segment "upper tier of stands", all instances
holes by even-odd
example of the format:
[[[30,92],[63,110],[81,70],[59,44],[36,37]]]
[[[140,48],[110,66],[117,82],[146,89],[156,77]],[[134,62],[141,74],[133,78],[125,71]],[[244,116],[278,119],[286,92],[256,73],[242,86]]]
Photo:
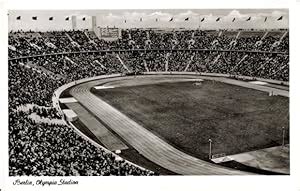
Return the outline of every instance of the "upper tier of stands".
[[[121,38],[114,41],[107,41],[100,39],[91,31],[64,31],[42,32],[13,32],[9,33],[9,60],[14,60],[17,58],[31,58],[22,62],[45,60],[42,66],[46,68],[51,67],[53,72],[62,75],[74,71],[74,66],[67,69],[63,63],[64,69],[59,64],[64,56],[72,57],[73,63],[81,64],[85,63],[86,71],[99,70],[110,70],[109,73],[122,72],[169,71],[180,71],[203,72],[225,73],[235,75],[240,75],[285,81],[289,80],[289,35],[287,30],[267,31],[211,31],[189,30],[168,31],[139,29],[129,29],[121,31]],[[111,54],[118,60],[126,67],[122,69],[116,69],[108,68],[101,64],[101,60],[105,59],[105,54]],[[85,52],[89,56],[83,56],[79,54]],[[55,58],[50,56],[55,54]]]
[[[198,49],[221,50],[240,50],[255,51],[278,52],[288,53],[289,49],[289,36],[287,31],[220,31],[222,32],[191,30],[183,31],[161,32],[162,31],[134,29],[136,30],[122,30],[121,34],[121,38],[115,41],[106,41],[97,38],[93,32],[87,31],[65,31],[43,32],[13,32],[9,33],[9,58],[46,54],[66,52],[90,51],[101,50],[110,50],[155,49]]]

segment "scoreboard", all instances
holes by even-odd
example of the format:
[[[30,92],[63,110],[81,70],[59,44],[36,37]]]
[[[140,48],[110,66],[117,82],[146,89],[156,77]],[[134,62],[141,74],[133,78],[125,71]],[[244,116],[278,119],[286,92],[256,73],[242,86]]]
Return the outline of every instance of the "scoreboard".
[[[107,28],[100,28],[99,33],[100,31],[100,37],[103,38],[119,38],[120,34],[119,33],[119,29],[117,28],[111,28],[105,27]]]

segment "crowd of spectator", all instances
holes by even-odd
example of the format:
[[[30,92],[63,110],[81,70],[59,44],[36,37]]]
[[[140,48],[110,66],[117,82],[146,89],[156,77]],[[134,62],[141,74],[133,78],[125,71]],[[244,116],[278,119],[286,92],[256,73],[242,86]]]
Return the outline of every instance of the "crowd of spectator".
[[[160,31],[136,29],[132,30],[122,30],[120,39],[113,41],[107,41],[97,38],[93,32],[87,31],[76,31],[26,32],[22,31],[9,33],[9,58],[19,58],[29,56],[34,57],[18,59],[9,59],[9,151],[10,175],[104,175],[153,175],[151,171],[143,170],[124,161],[120,160],[110,153],[94,146],[80,137],[67,125],[50,124],[34,121],[28,116],[32,113],[51,119],[57,119],[61,118],[56,109],[52,107],[52,95],[57,88],[69,82],[85,78],[107,74],[134,72],[135,73],[154,71],[179,71],[217,73],[257,77],[285,81],[289,81],[289,36],[283,32],[273,36],[272,33],[258,32],[253,32],[223,31],[201,31],[197,30],[179,31]],[[37,105],[26,112],[16,109],[27,104]],[[105,52],[85,52],[98,50],[117,50]]]
[[[111,153],[96,147],[79,136],[73,129],[66,125],[52,124],[42,122],[38,122],[28,117],[32,112],[43,118],[58,119],[61,117],[56,109],[52,107],[52,96],[55,89],[68,82],[83,78],[104,74],[121,72],[120,66],[113,66],[118,60],[114,55],[94,56],[88,55],[79,60],[78,57],[70,55],[69,57],[62,56],[52,57],[41,57],[21,62],[17,60],[9,61],[9,174],[12,176],[74,176],[79,175],[83,176],[114,175],[155,175],[151,171],[145,170],[131,164],[126,161],[115,156]],[[35,106],[25,112],[17,108],[27,104],[31,104]],[[47,73],[30,66],[38,65],[52,72]],[[96,62],[92,65],[87,61],[93,58]],[[57,78],[52,74],[60,74],[65,78]],[[103,67],[97,67],[96,64],[102,65]]]
[[[96,176],[106,176],[111,175],[115,176],[136,175],[153,175],[153,173],[139,168],[128,163],[122,159],[119,159],[110,153],[94,146],[74,132],[72,128],[64,125],[54,125],[43,123],[37,123],[29,118],[27,116],[24,112],[15,112],[10,113],[9,122],[9,172],[10,176]]]
[[[204,31],[196,30],[174,31],[162,31],[135,29],[128,29],[126,30],[122,30],[120,38],[114,41],[107,41],[97,38],[95,33],[87,30],[81,31],[77,30],[69,31],[35,32],[30,31],[28,32],[13,32],[9,33],[9,58],[46,54],[65,52],[87,51],[104,50],[111,50],[146,49],[203,49],[226,50],[268,51],[288,52],[289,36],[288,34],[284,36],[285,31],[275,32],[266,32],[262,31],[258,32],[244,31]]]

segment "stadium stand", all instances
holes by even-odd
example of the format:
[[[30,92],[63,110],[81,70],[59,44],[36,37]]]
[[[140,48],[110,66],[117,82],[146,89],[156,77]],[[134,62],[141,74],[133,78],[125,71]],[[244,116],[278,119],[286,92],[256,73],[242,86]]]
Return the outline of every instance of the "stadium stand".
[[[67,175],[155,175],[150,171],[141,169],[122,160],[118,160],[110,153],[95,147],[75,133],[72,128],[65,125],[51,124],[35,121],[29,118],[30,114],[35,113],[40,116],[55,119],[61,118],[56,109],[52,108],[51,99],[54,91],[62,85],[72,81],[99,75],[130,72],[137,73],[152,71],[182,71],[206,73],[217,73],[255,77],[285,81],[289,81],[289,36],[287,31],[272,32],[252,31],[201,31],[197,30],[177,31],[161,31],[138,29],[127,29],[121,31],[122,38],[115,41],[106,41],[99,39],[90,31],[56,31],[46,32],[18,31],[9,33],[9,47],[8,51],[9,63],[9,170],[10,176],[31,175],[60,176]],[[27,111],[21,111],[17,108],[29,104],[36,105]],[[51,109],[42,109],[46,107]]]

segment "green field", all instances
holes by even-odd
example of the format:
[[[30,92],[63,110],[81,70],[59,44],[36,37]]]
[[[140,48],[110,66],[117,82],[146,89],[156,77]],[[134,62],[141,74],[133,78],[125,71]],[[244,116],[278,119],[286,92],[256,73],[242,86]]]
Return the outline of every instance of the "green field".
[[[172,145],[187,153],[202,159],[208,159],[209,146],[208,139],[212,139],[212,150],[213,154],[225,153],[227,155],[260,149],[268,147],[280,145],[282,140],[282,127],[287,128],[285,141],[289,143],[289,99],[281,96],[270,96],[265,92],[227,84],[219,82],[205,81],[199,86],[195,86],[193,82],[162,83],[158,84],[127,87],[122,87],[113,89],[97,90],[94,89],[91,91],[128,116]]]

